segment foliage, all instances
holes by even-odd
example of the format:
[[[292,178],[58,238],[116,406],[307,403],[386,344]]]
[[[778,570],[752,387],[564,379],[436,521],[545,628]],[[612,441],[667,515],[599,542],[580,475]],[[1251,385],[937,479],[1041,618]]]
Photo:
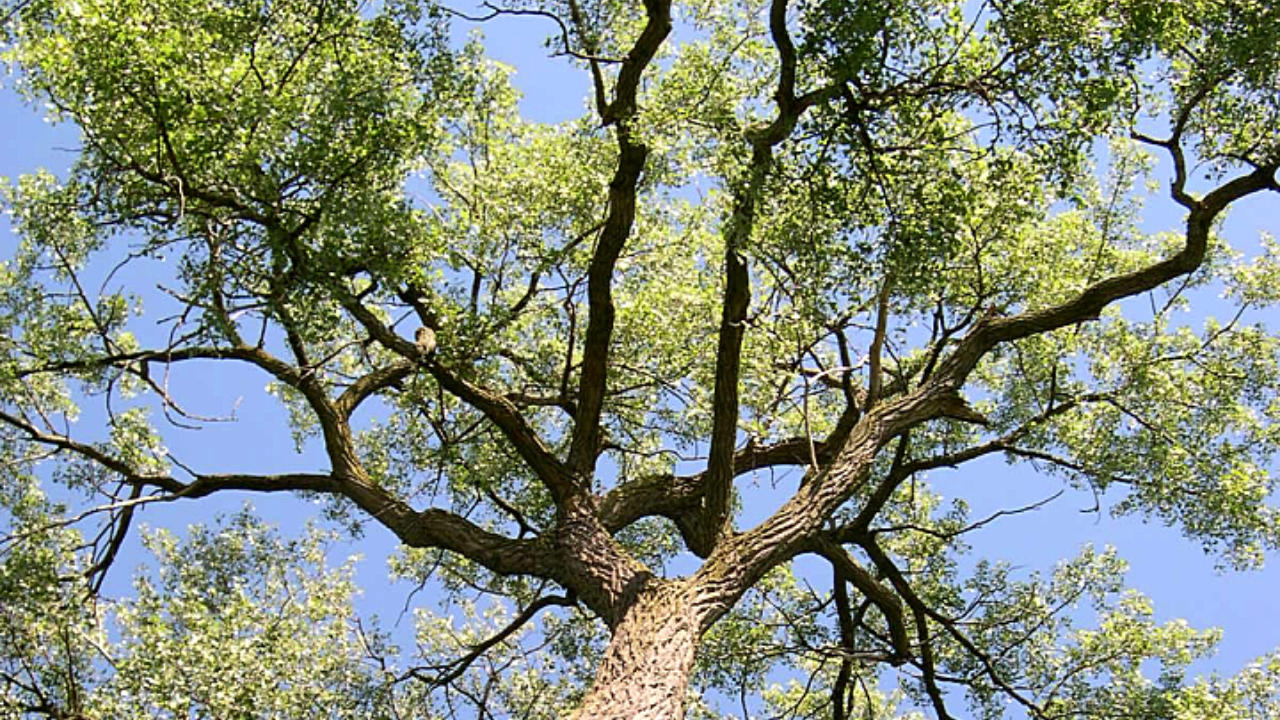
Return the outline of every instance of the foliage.
[[[1280,342],[1263,321],[1280,298],[1280,253],[1274,240],[1226,237],[1221,219],[1242,201],[1275,202],[1280,148],[1280,8],[1261,0],[868,0],[694,0],[515,0],[484,6],[485,16],[554,19],[547,48],[591,84],[582,115],[552,125],[524,119],[510,69],[487,58],[482,34],[462,42],[455,30],[467,10],[418,1],[22,0],[6,9],[0,36],[16,90],[80,130],[84,147],[65,178],[40,171],[2,184],[0,200],[19,242],[0,272],[0,492],[6,524],[0,551],[0,717],[712,717],[731,708],[747,717],[946,718],[963,704],[973,716],[1245,718],[1276,714],[1280,671],[1270,656],[1231,678],[1188,679],[1218,635],[1156,618],[1150,600],[1123,585],[1124,564],[1113,551],[1088,548],[1045,574],[1016,572],[998,558],[968,558],[967,534],[991,523],[933,492],[930,474],[995,455],[1049,474],[1111,509],[1175,527],[1228,569],[1257,568],[1280,543],[1274,464],[1280,444]],[[267,382],[311,471],[248,472],[186,460],[170,447],[216,420],[195,412],[242,366]],[[330,530],[287,539],[246,512],[215,525],[143,534],[154,560],[127,598],[108,599],[101,588],[146,506],[238,492],[295,494],[322,502]],[[355,611],[352,566],[327,564],[330,542],[371,529],[401,542],[391,573],[438,592],[442,605],[416,607],[413,640],[397,642]]]

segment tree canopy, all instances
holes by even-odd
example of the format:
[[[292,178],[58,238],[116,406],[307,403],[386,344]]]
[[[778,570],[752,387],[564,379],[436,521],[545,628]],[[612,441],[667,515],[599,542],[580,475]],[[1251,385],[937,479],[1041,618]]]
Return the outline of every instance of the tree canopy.
[[[768,718],[1259,718],[1280,715],[1280,656],[1265,657],[1233,678],[1187,679],[1188,664],[1212,651],[1217,634],[1155,619],[1150,600],[1124,586],[1124,562],[1110,549],[1086,548],[1045,575],[1018,573],[998,557],[965,559],[967,533],[999,518],[969,518],[964,469],[995,456],[1099,497],[1109,510],[1169,524],[1229,568],[1255,568],[1280,542],[1274,468],[1280,444],[1280,340],[1261,322],[1280,298],[1280,245],[1220,232],[1231,206],[1280,193],[1280,6],[1263,0],[769,0],[502,0],[476,9],[416,0],[22,0],[3,11],[3,50],[14,88],[81,132],[80,154],[65,178],[37,172],[3,184],[0,200],[20,241],[0,271],[0,515],[0,718],[471,717],[676,719],[733,711]],[[226,366],[252,368],[287,411],[298,447],[321,447],[322,466],[255,474],[188,463],[168,449],[174,437],[215,421],[188,407],[195,388],[168,379],[186,366],[212,384]],[[324,518],[293,539],[244,512],[190,529],[144,533],[154,560],[126,599],[100,592],[142,508],[236,492],[297,494],[321,502]],[[511,72],[455,28],[507,15],[553,29],[547,52],[590,83],[580,117],[551,125],[521,118]],[[393,572],[446,593],[453,615],[419,606],[413,648],[353,612],[351,567],[326,560],[334,534],[389,532],[403,545]],[[1143,220],[1144,201],[1174,207],[1168,228]],[[928,483],[941,471],[958,474],[947,502]],[[823,571],[800,578],[793,562],[805,555]]]

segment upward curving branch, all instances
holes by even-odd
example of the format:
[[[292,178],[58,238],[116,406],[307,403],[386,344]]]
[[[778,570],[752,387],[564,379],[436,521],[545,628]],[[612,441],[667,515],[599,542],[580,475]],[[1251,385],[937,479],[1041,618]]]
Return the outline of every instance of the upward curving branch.
[[[640,78],[669,33],[672,25],[670,0],[645,0],[647,22],[634,46],[622,64],[612,101],[603,107],[600,118],[605,126],[614,126],[619,150],[618,164],[609,187],[609,209],[588,269],[588,319],[578,394],[579,402],[574,424],[568,462],[579,483],[585,483],[593,472],[602,441],[601,420],[608,376],[607,367],[615,317],[612,290],[614,269],[634,225],[639,180],[648,156],[648,148],[635,137],[633,126]]]
[[[786,26],[787,0],[773,0],[770,10],[770,34],[779,56],[780,72],[775,97],[777,115],[765,128],[748,130],[747,134],[752,150],[745,181],[735,188],[732,212],[724,232],[725,252],[724,261],[725,287],[717,350],[713,404],[713,424],[705,482],[705,510],[695,522],[679,523],[692,553],[705,558],[710,554],[719,538],[731,530],[730,505],[732,483],[735,476],[734,457],[739,416],[739,382],[746,316],[750,300],[750,279],[745,254],[754,226],[757,205],[773,165],[773,148],[789,138],[803,112],[823,97],[822,93],[806,95],[803,101],[797,99],[795,90],[796,52]]]
[[[1278,164],[1256,168],[1253,172],[1233,179],[1215,189],[1198,201],[1184,196],[1190,206],[1186,222],[1186,238],[1183,247],[1172,256],[1141,269],[1104,279],[1089,286],[1073,299],[1057,305],[1004,318],[990,316],[983,318],[938,367],[930,384],[957,390],[984,355],[997,345],[1017,340],[1097,318],[1105,307],[1118,300],[1152,290],[1178,277],[1192,273],[1202,264],[1206,253],[1212,224],[1230,204],[1250,195],[1265,191],[1280,192],[1276,176]],[[1175,183],[1174,193],[1183,193]]]

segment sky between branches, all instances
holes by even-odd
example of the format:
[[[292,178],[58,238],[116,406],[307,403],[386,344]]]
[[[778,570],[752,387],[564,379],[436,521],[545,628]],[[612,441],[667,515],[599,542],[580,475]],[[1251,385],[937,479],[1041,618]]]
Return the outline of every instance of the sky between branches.
[[[1113,544],[1132,567],[1127,583],[1149,595],[1155,603],[1157,621],[1184,617],[1194,628],[1222,627],[1225,632],[1217,658],[1194,666],[1195,672],[1233,674],[1249,661],[1280,646],[1280,624],[1274,620],[1275,597],[1280,596],[1280,556],[1273,554],[1266,569],[1250,573],[1217,574],[1213,561],[1175,531],[1129,518],[1113,519],[1106,510],[1114,498],[1102,497],[1100,511],[1088,512],[1095,502],[1089,494],[1069,491],[1042,509],[1001,520],[971,536],[972,558],[1003,558],[1026,571],[1049,571],[1055,561],[1076,555],[1083,543]],[[235,422],[211,425],[199,431],[175,431],[167,437],[171,449],[186,462],[225,471],[268,472],[316,468],[323,462],[316,446],[296,456],[285,413],[265,391],[261,373],[233,366],[217,369],[214,378],[197,375],[208,367],[177,368],[171,381],[196,413],[236,416]],[[539,39],[551,28],[537,18],[504,18],[483,25],[491,56],[517,69],[512,83],[525,94],[520,108],[527,119],[553,122],[581,115],[588,84],[584,73],[560,59],[549,59]],[[26,107],[11,88],[0,89],[0,176],[14,178],[43,166],[61,176],[74,159],[78,138],[74,127],[49,125],[42,120],[41,109]],[[965,468],[963,488],[954,485],[962,475],[939,471],[929,479],[945,498],[963,494],[971,504],[971,519],[1037,502],[1057,492],[1062,483],[1037,476],[1029,465],[1009,466],[996,457]],[[189,523],[210,521],[216,512],[233,512],[247,500],[292,535],[319,509],[304,501],[288,497],[226,494],[188,504],[178,503],[144,508],[139,517],[144,524],[178,530]],[[333,549],[338,559],[354,552],[366,556],[356,577],[365,590],[360,609],[380,615],[390,625],[400,613],[411,587],[402,583],[388,588],[384,560],[395,548],[390,535],[375,526],[364,537]],[[1251,200],[1232,208],[1225,231],[1249,248],[1263,231],[1280,235],[1280,217],[1268,216],[1262,200]],[[135,532],[105,586],[108,596],[128,593],[132,569],[145,559]],[[768,514],[797,480],[782,478],[776,492],[764,476],[758,480],[760,504],[747,506],[742,522],[748,526]],[[1149,230],[1177,227],[1180,215],[1157,196],[1145,215]],[[101,409],[88,404],[75,432],[94,437],[101,424]],[[0,256],[8,258],[17,244],[6,220],[0,220]],[[145,298],[158,279],[137,277],[136,271],[112,282],[133,284]],[[460,39],[475,26],[459,21],[454,24]],[[1280,329],[1280,317],[1273,311],[1267,325]],[[435,603],[429,595],[418,595],[413,603]],[[815,586],[826,586],[826,576],[809,578]],[[667,572],[678,573],[686,569],[677,561]],[[1168,176],[1158,167],[1156,178]]]

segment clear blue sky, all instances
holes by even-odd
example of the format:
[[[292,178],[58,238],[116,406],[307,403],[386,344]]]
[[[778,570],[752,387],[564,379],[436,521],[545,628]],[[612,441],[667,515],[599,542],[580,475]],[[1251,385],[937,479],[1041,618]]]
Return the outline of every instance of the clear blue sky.
[[[1115,545],[1132,566],[1128,582],[1154,599],[1158,619],[1184,618],[1196,627],[1220,626],[1226,631],[1218,657],[1195,668],[1232,674],[1250,660],[1280,646],[1276,596],[1280,598],[1280,557],[1272,556],[1265,570],[1242,574],[1217,574],[1212,560],[1175,531],[1133,519],[1113,519],[1105,510],[1116,498],[1103,498],[1103,512],[1090,514],[1079,512],[1093,505],[1093,496],[1068,493],[1044,510],[1005,519],[971,536],[974,557],[1002,558],[1029,570],[1049,570],[1057,560],[1075,555],[1082,544]],[[313,470],[324,467],[317,453],[295,456],[284,413],[262,391],[267,379],[254,369],[234,368],[197,378],[208,367],[184,366],[175,370],[173,387],[181,387],[197,412],[221,416],[235,410],[238,421],[193,432],[175,431],[165,438],[175,455],[199,469],[218,472],[245,471]],[[514,82],[526,95],[521,108],[532,119],[554,121],[581,113],[586,79],[561,60],[547,60],[539,39],[547,25],[538,19],[501,20],[485,26],[493,56],[518,68]],[[60,175],[74,159],[78,138],[74,127],[52,127],[42,121],[39,110],[23,106],[11,89],[0,90],[0,174],[11,178],[43,166]],[[937,472],[930,480],[947,497],[965,496],[971,503],[975,519],[1003,508],[1022,506],[1051,495],[1062,487],[1059,481],[1037,475],[1029,465],[1010,466],[994,458],[956,472]],[[401,585],[386,593],[383,559],[393,546],[386,532],[372,526],[366,537],[339,551],[365,554],[358,576],[367,593],[362,605],[393,621],[410,589]],[[213,509],[236,510],[248,496],[229,495],[212,501],[147,508],[140,518],[151,525],[179,528],[187,523],[211,518]],[[1246,245],[1254,243],[1261,229],[1280,235],[1276,209],[1255,201],[1234,211],[1226,231]],[[316,513],[315,506],[285,498],[257,496],[249,498],[263,513],[290,528]],[[113,594],[127,591],[130,571],[141,559],[135,539],[117,565],[108,588]],[[1155,227],[1176,227],[1177,216],[1158,205],[1147,220]],[[89,408],[75,431],[92,437],[100,412]],[[5,221],[0,219],[0,256],[9,257],[15,242]],[[751,515],[763,515],[771,499],[764,498]],[[151,288],[157,278],[131,276]],[[1270,327],[1280,328],[1280,317],[1271,317]]]

